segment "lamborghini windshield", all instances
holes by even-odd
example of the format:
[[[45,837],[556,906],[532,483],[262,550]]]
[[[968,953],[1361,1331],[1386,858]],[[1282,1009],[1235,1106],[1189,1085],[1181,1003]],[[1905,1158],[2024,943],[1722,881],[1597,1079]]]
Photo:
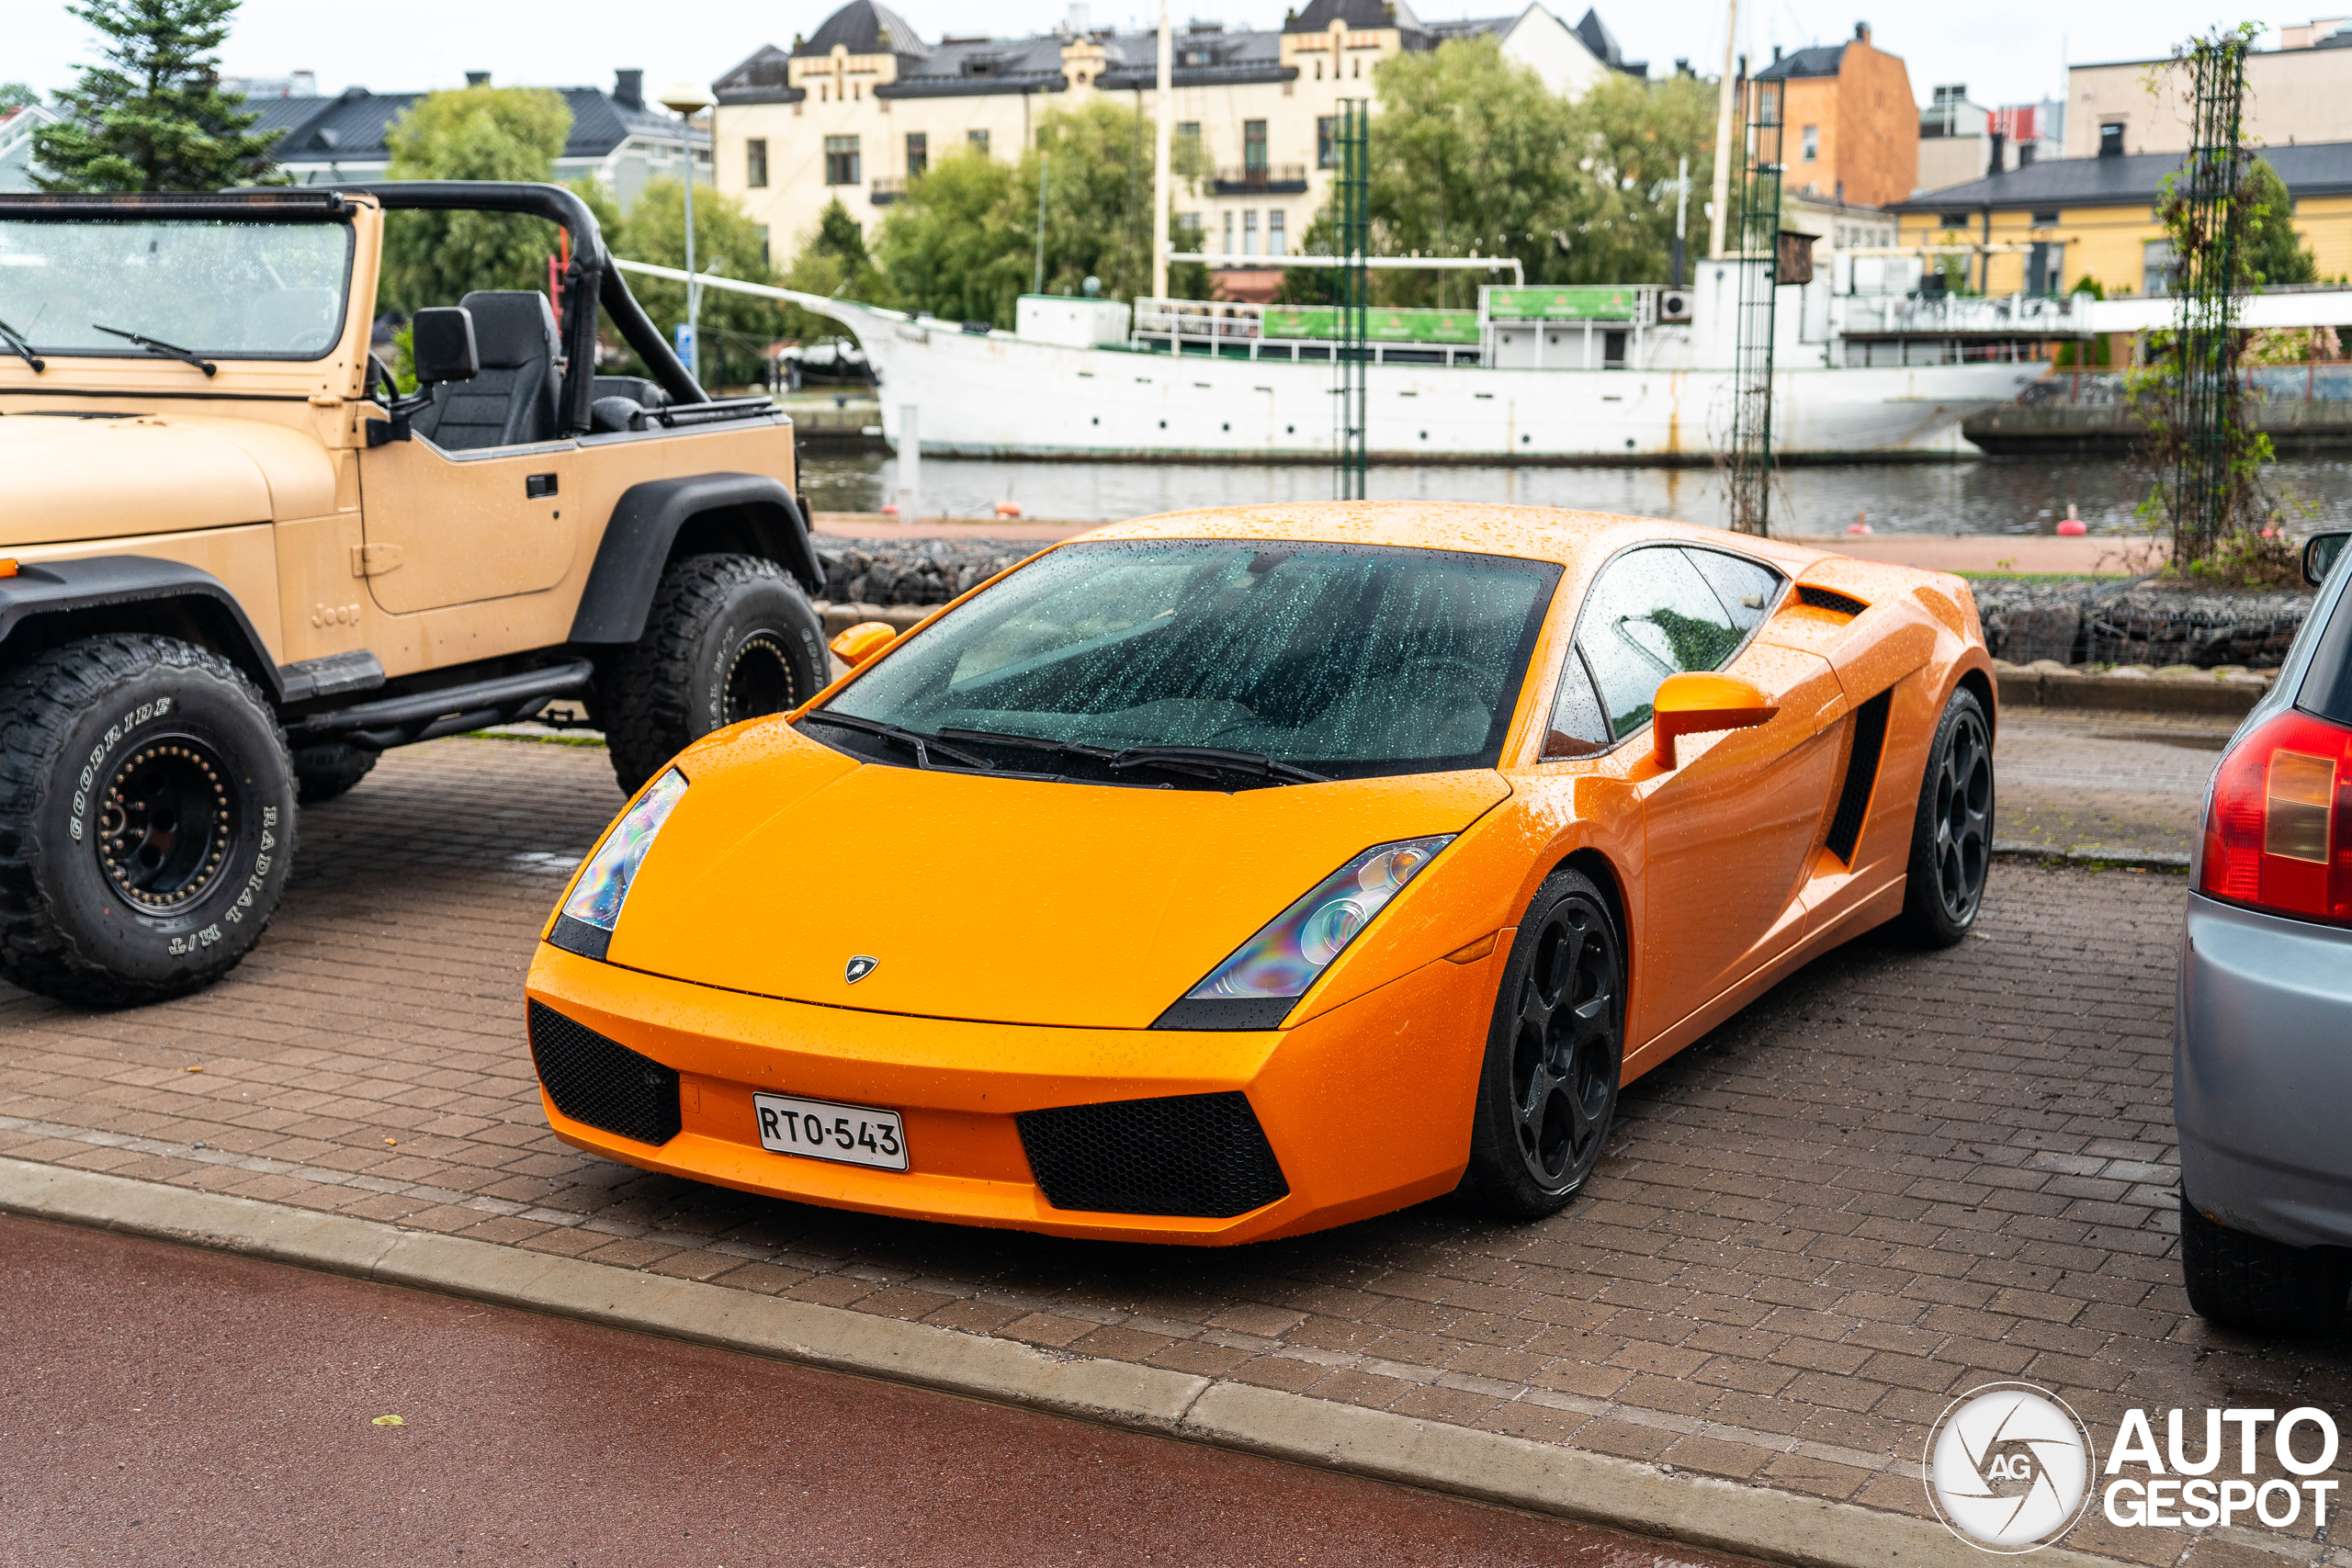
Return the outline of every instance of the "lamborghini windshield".
[[[342,334],[354,234],[346,223],[97,217],[0,219],[0,320],[40,354],[139,357],[149,354],[129,333],[217,357],[315,359],[334,350]]]
[[[968,766],[1154,784],[1281,783],[1494,766],[1559,567],[1519,558],[1408,548],[1206,540],[1093,543],[1067,547],[1016,572],[926,630],[805,721],[813,737],[864,757],[907,765]]]

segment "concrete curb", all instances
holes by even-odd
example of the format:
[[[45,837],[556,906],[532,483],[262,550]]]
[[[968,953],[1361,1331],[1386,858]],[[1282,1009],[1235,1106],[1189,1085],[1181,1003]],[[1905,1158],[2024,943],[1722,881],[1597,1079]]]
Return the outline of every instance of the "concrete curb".
[[[2186,852],[2146,850],[2133,847],[2089,844],[2068,847],[2039,845],[2015,840],[1996,840],[1991,852],[1996,857],[2031,859],[2047,863],[2180,873],[2188,871],[2191,857]]]
[[[2269,680],[2258,674],[2222,679],[2209,675],[2120,675],[2007,665],[1996,661],[1995,669],[2001,706],[2082,709],[2114,712],[2243,717],[2269,689]]]
[[[1935,1522],[1270,1389],[1040,1349],[957,1331],[345,1216],[28,1161],[0,1157],[0,1212],[179,1242],[729,1348],[1235,1450],[1809,1568],[1915,1568],[1917,1564],[1981,1565],[1983,1558]],[[2037,1562],[2066,1568],[2112,1568],[2112,1560],[2056,1547],[2035,1553]]]

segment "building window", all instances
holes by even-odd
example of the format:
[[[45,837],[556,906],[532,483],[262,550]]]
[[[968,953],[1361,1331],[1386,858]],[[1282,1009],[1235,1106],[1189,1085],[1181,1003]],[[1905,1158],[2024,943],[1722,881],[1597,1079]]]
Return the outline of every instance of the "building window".
[[[1317,157],[1316,165],[1317,169],[1329,169],[1335,165],[1335,128],[1336,117],[1317,117]]]
[[[1970,215],[1964,212],[1957,213],[1947,212],[1941,215],[1939,220],[1943,228],[1949,230],[1965,230],[1970,222]]]
[[[1249,209],[1242,212],[1242,255],[1254,255],[1258,254],[1258,212],[1254,209]]]
[[[2103,124],[2099,127],[2098,156],[2120,156],[2124,151],[2125,124],[2120,123]]]
[[[1197,146],[1201,137],[1201,127],[1199,121],[1178,121],[1174,129],[1174,135],[1179,139],[1188,141]]]
[[[1817,161],[1819,154],[1819,127],[1815,124],[1809,124],[1803,127],[1801,135],[1802,142],[1802,160],[1808,163]]]
[[[906,176],[910,180],[922,175],[927,171],[928,162],[927,133],[909,133],[905,138]]]
[[[984,156],[989,154],[990,146],[989,130],[985,129],[967,130],[967,146],[976,150]]]
[[[768,183],[767,142],[765,139],[752,139],[746,141],[746,184],[749,188],[765,188]]]
[[[1267,121],[1261,119],[1244,120],[1244,165],[1247,170],[1261,172],[1268,167],[1267,146]]]
[[[2061,220],[2061,213],[2056,210],[2036,210],[2030,215],[2030,226],[2036,228],[2043,228],[2056,226]]]
[[[2143,249],[2143,294],[2153,297],[2168,293],[2175,264],[2175,258],[2170,241],[2166,239],[2145,241]]]
[[[1318,81],[1323,80],[1323,62],[1319,56],[1314,61],[1314,80]]]
[[[763,267],[772,265],[772,260],[769,226],[760,224],[755,230],[760,246],[761,261]]]
[[[1180,212],[1173,214],[1171,243],[1173,249],[1181,253],[1197,253],[1204,247],[1204,234],[1202,215],[1196,211]]]
[[[1235,254],[1235,210],[1227,209],[1222,214],[1223,237],[1220,253],[1228,255]]]
[[[1282,256],[1285,254],[1285,213],[1280,209],[1271,209],[1267,215],[1267,234],[1266,254],[1270,256]]]
[[[825,183],[829,186],[855,186],[862,183],[860,140],[856,135],[826,136],[824,142]]]

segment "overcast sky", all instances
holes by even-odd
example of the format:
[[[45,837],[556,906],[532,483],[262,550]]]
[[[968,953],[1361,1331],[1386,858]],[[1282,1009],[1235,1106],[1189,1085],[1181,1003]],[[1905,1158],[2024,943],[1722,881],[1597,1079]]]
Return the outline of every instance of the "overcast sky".
[[[564,85],[608,83],[614,67],[643,67],[650,89],[681,79],[707,82],[764,42],[788,45],[795,32],[814,32],[832,5],[716,0],[662,6],[640,0],[570,0],[554,6],[502,0],[406,0],[389,7],[322,5],[316,0],[246,0],[223,56],[229,73],[267,76],[310,68],[328,94],[356,83],[381,91],[458,86],[467,70],[489,70],[500,84]],[[1974,101],[1994,105],[2036,100],[2062,90],[2064,62],[2156,57],[2195,31],[2244,15],[2212,8],[2215,0],[1963,0],[1963,4],[1881,6],[1867,0],[1746,0],[1741,32],[1756,54],[1849,37],[1856,19],[1871,20],[1876,46],[1905,57],[1915,95],[1924,100],[1934,84],[1965,82]],[[1726,6],[1713,0],[1601,0],[1600,14],[1632,59],[1647,59],[1659,73],[1684,55],[1710,73],[1721,62]],[[76,63],[91,57],[90,32],[56,0],[9,0],[0,75],[51,91],[71,82]],[[924,35],[1035,32],[1063,19],[1068,0],[894,0],[895,7]],[[1183,0],[1175,17],[1216,17],[1232,25],[1279,26],[1286,0]],[[1506,13],[1515,0],[1430,0],[1420,13],[1430,19]],[[1158,21],[1137,0],[1093,0],[1095,26]],[[2311,12],[2259,15],[2272,29],[2310,20]],[[1582,15],[1583,0],[1555,7],[1571,24]]]

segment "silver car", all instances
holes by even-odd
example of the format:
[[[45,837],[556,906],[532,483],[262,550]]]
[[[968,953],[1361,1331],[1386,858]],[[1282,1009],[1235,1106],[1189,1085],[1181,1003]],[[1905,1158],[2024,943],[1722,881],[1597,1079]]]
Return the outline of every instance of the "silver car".
[[[2322,591],[2274,685],[2233,737],[2215,770],[2194,859],[2177,1001],[2174,1100],[2181,1151],[2182,1256],[2187,1292],[2196,1312],[2220,1325],[2272,1333],[2324,1333],[2339,1325],[2352,1278],[2352,555],[2346,533],[2328,533],[2307,542],[2304,572]]]

